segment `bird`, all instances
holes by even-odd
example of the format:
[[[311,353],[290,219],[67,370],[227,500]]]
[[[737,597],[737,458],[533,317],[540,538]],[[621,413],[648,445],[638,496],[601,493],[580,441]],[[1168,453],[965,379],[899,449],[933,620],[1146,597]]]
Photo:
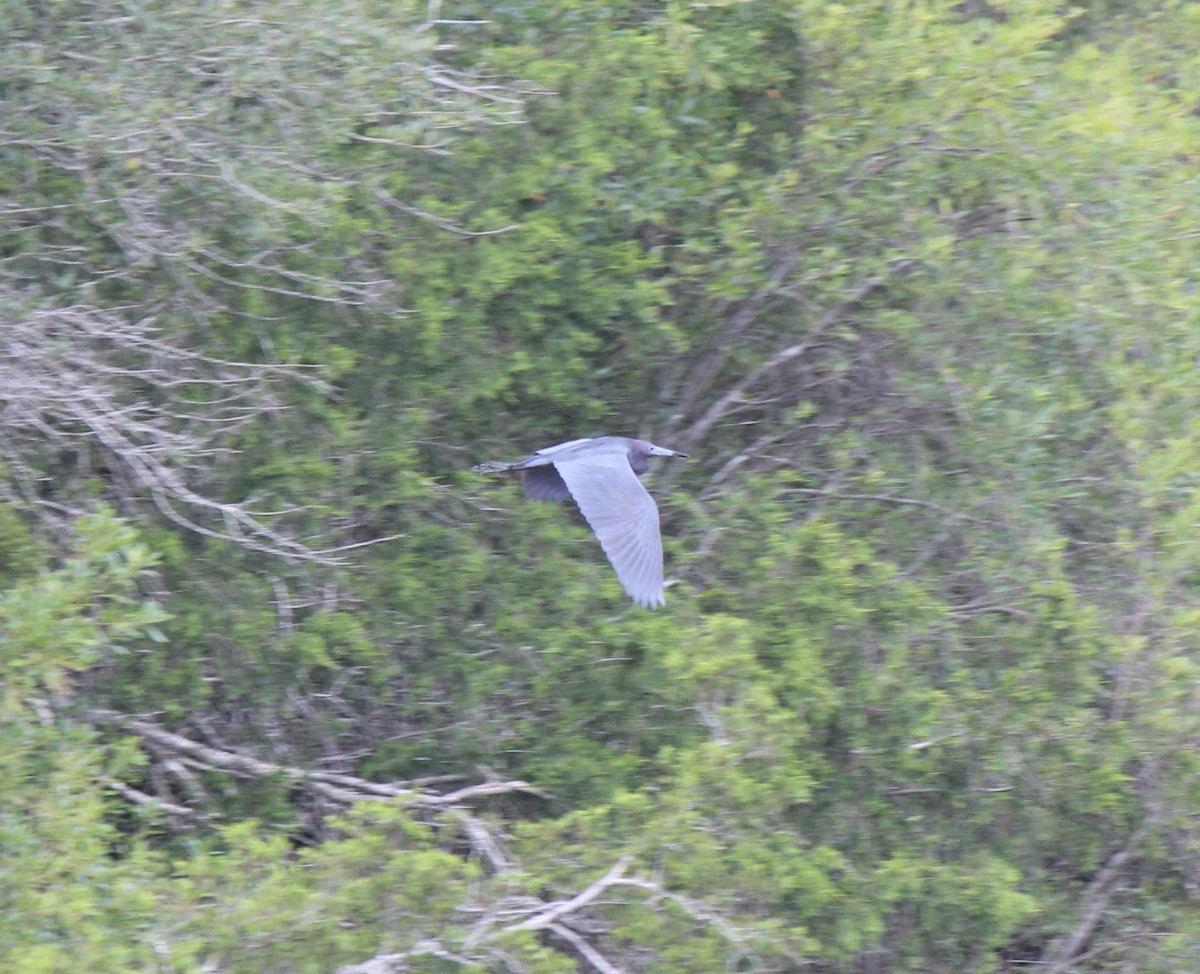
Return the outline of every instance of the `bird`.
[[[687,454],[642,440],[616,436],[576,439],[541,449],[515,462],[488,461],[473,468],[477,473],[520,471],[524,495],[536,501],[557,502],[572,497],[600,543],[621,584],[634,603],[651,609],[665,604],[663,592],[663,557],[657,505],[637,478],[648,470],[650,457],[670,457],[687,458]]]

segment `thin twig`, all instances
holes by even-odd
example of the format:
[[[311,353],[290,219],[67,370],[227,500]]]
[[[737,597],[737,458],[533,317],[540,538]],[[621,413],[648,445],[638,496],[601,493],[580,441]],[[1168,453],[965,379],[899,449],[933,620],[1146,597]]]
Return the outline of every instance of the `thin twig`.
[[[926,508],[951,517],[983,525],[994,526],[998,523],[948,508],[934,502],[890,495],[845,493],[816,488],[788,488],[785,493],[800,494],[825,497],[836,500],[861,501],[869,501],[904,506],[912,506]]]

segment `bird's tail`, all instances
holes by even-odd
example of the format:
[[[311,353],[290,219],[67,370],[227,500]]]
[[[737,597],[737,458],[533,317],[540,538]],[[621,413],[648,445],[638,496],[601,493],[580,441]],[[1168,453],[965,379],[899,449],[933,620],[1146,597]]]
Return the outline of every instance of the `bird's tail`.
[[[503,472],[512,470],[518,467],[518,463],[505,462],[499,461],[488,461],[472,467],[473,472],[484,474]]]

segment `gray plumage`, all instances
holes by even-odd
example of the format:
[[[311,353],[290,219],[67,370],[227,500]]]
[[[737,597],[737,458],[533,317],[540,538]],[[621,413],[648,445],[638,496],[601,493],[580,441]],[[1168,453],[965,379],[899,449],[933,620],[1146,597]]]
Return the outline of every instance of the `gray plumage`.
[[[650,457],[686,457],[682,453],[641,440],[611,436],[574,440],[539,450],[521,460],[509,463],[493,461],[474,467],[475,472],[486,473],[520,470],[524,492],[530,499],[552,502],[572,497],[597,537],[623,587],[635,603],[652,608],[664,604],[662,547],[657,506],[637,478],[648,469]]]

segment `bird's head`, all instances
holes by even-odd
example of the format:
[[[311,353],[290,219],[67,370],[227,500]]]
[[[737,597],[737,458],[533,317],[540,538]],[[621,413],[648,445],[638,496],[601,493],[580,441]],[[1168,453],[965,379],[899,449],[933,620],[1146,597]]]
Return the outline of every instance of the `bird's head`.
[[[649,443],[645,443],[647,456],[686,458],[689,456],[685,453],[681,452]]]

